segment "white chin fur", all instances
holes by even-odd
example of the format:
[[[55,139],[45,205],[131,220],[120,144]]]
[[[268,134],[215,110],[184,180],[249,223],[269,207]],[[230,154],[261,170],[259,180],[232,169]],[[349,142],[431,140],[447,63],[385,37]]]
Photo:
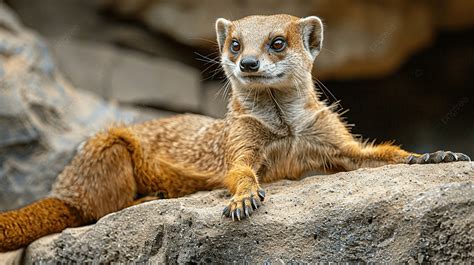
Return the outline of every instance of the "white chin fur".
[[[236,75],[235,77],[241,84],[246,85],[257,85],[255,86],[262,85],[266,85],[264,86],[273,85],[278,85],[285,81],[285,78],[276,76],[268,77],[250,76],[252,75],[246,76],[240,75]]]
[[[245,78],[237,77],[238,81],[242,84],[246,86],[265,86],[278,85],[281,81],[281,79],[279,78]]]

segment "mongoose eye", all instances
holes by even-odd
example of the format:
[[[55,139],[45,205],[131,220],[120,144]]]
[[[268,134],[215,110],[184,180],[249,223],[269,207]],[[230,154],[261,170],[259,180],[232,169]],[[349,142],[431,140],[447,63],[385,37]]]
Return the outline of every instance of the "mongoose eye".
[[[279,37],[275,39],[274,39],[271,44],[270,47],[273,51],[279,52],[283,51],[286,47],[286,43],[284,39],[280,37]]]
[[[231,44],[231,48],[232,52],[236,53],[240,51],[241,47],[240,43],[236,40],[234,40],[236,39],[232,40]]]

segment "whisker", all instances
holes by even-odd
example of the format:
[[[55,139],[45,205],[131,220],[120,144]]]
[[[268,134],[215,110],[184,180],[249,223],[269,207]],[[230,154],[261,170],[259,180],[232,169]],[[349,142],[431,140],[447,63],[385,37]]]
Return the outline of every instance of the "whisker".
[[[230,81],[229,79],[225,79],[223,87],[224,89],[222,90],[221,88],[223,98],[225,101],[228,97],[228,93],[230,86]]]
[[[337,105],[341,108],[342,108],[342,104],[341,106],[340,102],[335,96],[321,81],[315,77],[316,82],[326,89],[327,92],[331,95],[334,100],[336,104]]]
[[[336,52],[331,50],[324,47],[322,47],[322,49],[327,51],[333,54],[338,54]]]
[[[283,113],[283,111],[281,107],[278,103],[276,99],[273,95],[273,94],[268,87],[266,90],[267,92],[270,96],[274,102],[281,113]]]
[[[218,56],[214,58],[211,58],[207,56],[201,54],[197,52],[194,52],[194,54],[199,56],[200,57],[202,58],[196,58],[196,60],[200,60],[208,62],[219,63],[220,63],[220,61],[216,60],[220,57]]]
[[[218,45],[217,41],[215,41],[208,39],[197,37],[191,37],[187,39],[192,40],[196,40],[205,41],[209,43],[211,43],[217,45]]]

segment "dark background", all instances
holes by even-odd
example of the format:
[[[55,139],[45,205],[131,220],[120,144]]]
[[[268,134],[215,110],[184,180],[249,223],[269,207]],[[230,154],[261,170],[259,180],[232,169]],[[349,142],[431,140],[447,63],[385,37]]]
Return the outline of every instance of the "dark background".
[[[330,80],[325,83],[342,102],[342,106],[351,110],[345,115],[349,121],[356,124],[354,131],[368,137],[380,140],[394,140],[405,148],[419,152],[429,152],[433,150],[456,150],[474,157],[474,31],[470,30],[450,32],[441,32],[430,46],[423,50],[418,52],[401,65],[399,69],[388,76],[381,78],[345,81]]]

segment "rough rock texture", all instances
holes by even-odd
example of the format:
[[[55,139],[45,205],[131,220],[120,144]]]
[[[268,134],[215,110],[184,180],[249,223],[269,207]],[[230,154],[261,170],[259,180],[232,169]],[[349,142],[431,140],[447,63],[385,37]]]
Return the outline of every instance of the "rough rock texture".
[[[323,18],[326,25],[325,46],[317,62],[316,73],[317,78],[339,78],[380,76],[395,71],[408,56],[431,43],[434,34],[440,29],[457,29],[467,27],[474,24],[474,2],[470,0],[413,1],[409,0],[397,1],[390,0],[380,1],[325,0],[319,1],[304,0],[294,1],[278,1],[274,0],[252,1],[212,0],[199,1],[183,0],[105,0],[110,7],[125,16],[138,19],[157,31],[165,33],[185,44],[211,46],[207,40],[214,40],[214,22],[217,17],[235,19],[254,14],[265,14],[288,13],[297,16],[317,15]]]
[[[386,262],[392,263],[405,262],[448,262],[473,261],[472,246],[474,242],[474,164],[465,162],[439,165],[407,165],[387,166],[375,169],[363,169],[351,172],[310,177],[295,182],[282,181],[264,186],[268,198],[263,207],[248,220],[232,222],[220,216],[228,198],[228,193],[222,190],[199,193],[185,198],[155,201],[136,206],[105,216],[94,225],[73,229],[35,241],[23,252],[26,265],[38,261],[81,262],[141,262],[146,261],[162,263],[241,263],[245,261],[253,263],[271,262],[276,263],[330,261]],[[21,258],[22,252],[16,252],[17,258]]]
[[[0,3],[0,210],[16,208],[46,195],[57,174],[71,158],[77,145],[88,136],[114,122],[131,122],[148,119],[154,115],[130,109],[120,108],[115,104],[106,102],[87,92],[74,89],[63,77],[56,67],[46,43],[33,32],[23,27],[18,21],[16,17],[7,7]]]

